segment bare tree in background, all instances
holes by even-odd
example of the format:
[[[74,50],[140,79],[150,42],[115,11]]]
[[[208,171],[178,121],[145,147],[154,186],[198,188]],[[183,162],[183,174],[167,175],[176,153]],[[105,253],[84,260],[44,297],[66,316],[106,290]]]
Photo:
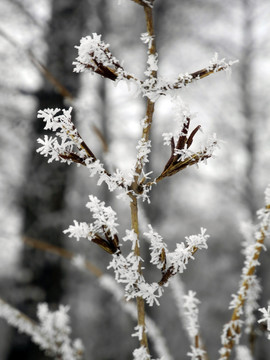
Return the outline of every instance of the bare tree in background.
[[[31,142],[32,149],[27,164],[27,176],[21,192],[23,196],[21,205],[23,212],[24,223],[23,228],[23,236],[44,240],[55,245],[64,246],[62,239],[62,216],[64,208],[65,193],[69,175],[68,169],[58,164],[54,164],[53,168],[48,168],[47,164],[36,154],[36,144]],[[46,66],[59,82],[68,91],[60,93],[45,79],[43,88],[35,94],[38,100],[37,109],[60,107],[65,107],[68,97],[75,96],[79,87],[79,78],[72,73],[72,62],[76,51],[72,52],[74,45],[83,33],[87,16],[87,1],[65,0],[52,1],[52,15],[47,36],[48,54]],[[34,295],[36,291],[25,293],[25,301],[17,306],[32,316],[36,311],[36,301],[45,301],[55,307],[61,299],[63,292],[63,273],[59,259],[48,257],[36,250],[25,247],[22,254],[22,269],[29,271],[30,281],[27,288],[32,290],[39,289],[40,298],[36,299]],[[14,332],[14,338],[10,345],[8,360],[14,360],[20,358],[31,360],[43,359],[47,358],[25,337]],[[33,138],[42,134],[42,124],[34,116],[32,131]]]

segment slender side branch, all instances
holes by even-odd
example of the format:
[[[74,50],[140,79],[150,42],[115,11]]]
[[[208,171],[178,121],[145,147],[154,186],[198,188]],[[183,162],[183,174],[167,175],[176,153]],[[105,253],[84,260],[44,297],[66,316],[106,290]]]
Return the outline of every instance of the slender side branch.
[[[159,286],[164,286],[169,280],[174,274],[175,276],[175,271],[174,266],[170,266],[166,271],[163,271],[161,280],[158,282]],[[197,252],[198,248],[196,247],[195,246],[192,250],[190,257],[187,259],[189,259]]]
[[[11,44],[19,50],[24,52],[32,62],[45,78],[54,86],[58,93],[62,95],[62,96],[70,101],[73,100],[73,96],[65,86],[57,79],[43,63],[39,60],[37,58],[33,53],[31,50],[26,50],[21,47],[13,38],[0,28],[0,35],[4,38]]]
[[[134,2],[144,7],[144,8],[147,7],[152,8],[154,0],[131,0]]]
[[[33,320],[18,310],[14,308],[7,302],[4,299],[0,298],[0,315],[7,320],[9,324],[16,327],[28,335],[33,336],[38,327],[38,323]]]
[[[60,306],[58,311],[50,312],[47,304],[38,304],[37,316],[40,322],[38,323],[34,321],[23,313],[16,309],[0,297],[0,317],[4,318],[8,323],[18,329],[19,331],[28,335],[34,343],[38,345],[41,350],[46,352],[51,357],[61,360],[82,360],[83,356],[83,346],[80,340],[78,339],[71,341],[70,337],[71,329],[69,325],[68,307]]]
[[[56,246],[43,241],[35,239],[30,237],[25,236],[21,239],[23,240],[25,244],[34,248],[54,254],[66,259],[71,260],[75,258],[76,256],[77,255],[63,248],[59,247]],[[94,275],[98,278],[100,278],[103,274],[103,272],[89,261],[85,259],[85,266],[87,270],[88,270]]]
[[[220,351],[221,357],[220,359],[224,360],[228,360],[230,356],[232,350],[234,346],[237,342],[240,336],[241,332],[241,322],[240,318],[242,311],[244,305],[246,300],[248,290],[250,286],[252,278],[254,275],[256,268],[259,264],[258,260],[261,253],[261,251],[264,246],[264,242],[268,228],[268,225],[263,224],[259,231],[259,234],[254,245],[253,255],[244,269],[243,276],[243,280],[238,291],[236,299],[234,301],[235,304],[231,319],[229,323],[224,326],[224,332],[222,336],[222,340],[223,346]],[[270,205],[266,205],[265,210],[266,213],[270,211]]]

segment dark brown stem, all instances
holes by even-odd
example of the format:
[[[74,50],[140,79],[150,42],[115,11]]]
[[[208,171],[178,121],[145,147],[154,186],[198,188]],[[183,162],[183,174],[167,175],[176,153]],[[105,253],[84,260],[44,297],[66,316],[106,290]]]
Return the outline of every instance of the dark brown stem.
[[[134,2],[144,7],[144,8],[147,7],[151,8],[152,6],[150,5],[150,1],[147,2],[145,2],[142,0],[131,0]],[[155,1],[153,0],[151,1],[152,3]]]

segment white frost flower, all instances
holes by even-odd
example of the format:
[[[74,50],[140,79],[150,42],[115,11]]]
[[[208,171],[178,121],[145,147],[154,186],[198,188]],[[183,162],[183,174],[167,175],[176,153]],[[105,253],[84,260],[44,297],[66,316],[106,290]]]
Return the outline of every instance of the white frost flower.
[[[88,224],[84,222],[79,223],[78,221],[74,220],[74,225],[70,225],[69,228],[63,231],[65,234],[68,233],[69,233],[69,237],[75,237],[78,242],[80,238],[86,238],[89,236],[90,228]]]
[[[109,65],[108,57],[106,55],[106,51],[109,47],[109,44],[104,43],[101,39],[101,35],[97,35],[96,33],[93,33],[92,36],[88,36],[81,38],[79,46],[75,46],[76,49],[78,49],[78,56],[73,64],[75,65],[74,72],[81,72],[86,70],[87,66],[91,66],[90,70],[97,69],[98,63],[102,63],[104,66]]]
[[[173,136],[173,133],[169,132],[171,133],[164,133],[162,134],[163,140],[163,144],[169,146],[171,145],[171,140]]]
[[[43,118],[44,122],[46,123],[44,129],[47,130],[52,130],[54,131],[59,128],[59,124],[56,120],[55,122],[55,115],[62,109],[57,108],[53,109],[47,108],[48,109],[40,110],[38,112],[37,118]]]
[[[138,337],[139,341],[143,340],[142,339],[144,327],[141,325],[137,325],[135,328],[135,333],[134,333],[130,336],[134,337]]]
[[[186,237],[186,244],[182,243],[176,245],[176,248],[174,252],[170,252],[167,257],[169,261],[169,263],[173,268],[173,274],[176,274],[177,272],[182,273],[186,268],[187,263],[190,259],[194,259],[193,254],[197,249],[207,249],[207,240],[210,236],[206,234],[206,229],[201,228],[201,233],[197,235],[193,235]]]
[[[200,302],[196,297],[196,292],[190,290],[187,295],[183,296],[184,301],[183,308],[184,306],[184,311],[186,327],[187,330],[190,338],[193,338],[198,335],[199,328],[198,319],[199,310],[198,309],[198,305]]]
[[[260,320],[258,320],[258,323],[266,323],[267,327],[267,330],[270,331],[270,307],[269,305],[267,309],[265,308],[261,308],[257,309],[262,313],[262,316]]]
[[[55,146],[57,142],[56,138],[50,137],[52,136],[48,137],[46,134],[43,139],[38,138],[37,141],[41,146],[36,150],[37,152],[46,157],[51,156],[50,160],[49,158],[49,163],[50,161],[59,159],[59,156],[57,151],[55,150],[56,146]]]
[[[216,52],[213,57],[210,61],[209,63],[208,70],[214,70],[215,73],[221,69],[222,69],[226,71],[231,71],[231,67],[236,63],[238,63],[238,60],[226,62],[225,59],[226,58],[219,59],[218,57],[218,53]]]
[[[126,284],[125,287],[125,295],[128,300],[135,297],[136,293],[135,284],[139,281],[140,275],[138,272],[139,264],[141,259],[132,253],[131,253],[126,257],[121,254],[112,254],[112,259],[109,264],[108,269],[113,268],[115,274],[115,278],[118,283],[122,283]]]
[[[136,233],[135,233],[134,229],[131,230],[126,230],[126,235],[127,236],[123,237],[123,241],[131,241],[132,245],[131,250],[134,251],[137,243],[139,247],[139,245],[138,238]]]
[[[64,233],[69,233],[69,237],[74,237],[78,240],[81,238],[88,238],[90,241],[96,238],[97,234],[105,234],[112,238],[117,234],[117,229],[116,229],[118,225],[116,221],[117,217],[115,212],[110,206],[106,207],[104,202],[102,202],[96,197],[90,194],[89,199],[90,201],[85,205],[90,211],[95,221],[90,224],[83,222],[79,223],[78,221],[74,220],[74,225],[70,225],[68,229],[64,230]]]
[[[158,300],[162,295],[164,290],[159,284],[154,282],[154,283],[149,284],[144,281],[142,281],[138,284],[139,290],[137,296],[140,296],[144,298],[149,306],[153,306],[154,304],[159,305],[159,300]]]
[[[49,109],[39,110],[37,117],[42,118],[45,123],[44,130],[51,130],[55,132],[56,137],[49,137],[45,135],[43,140],[38,138],[37,142],[42,146],[36,150],[38,152],[46,157],[49,157],[48,162],[57,161],[65,162],[69,164],[71,163],[71,159],[70,154],[72,154],[73,158],[80,159],[82,162],[88,155],[85,151],[81,146],[81,144],[83,141],[78,132],[72,121],[71,116],[72,108],[71,106],[68,110],[62,109],[62,113],[58,114],[61,110],[57,108],[55,109]],[[74,150],[74,147],[77,148],[77,154]]]
[[[116,229],[118,225],[116,221],[117,220],[117,216],[115,211],[109,206],[106,207],[104,202],[102,202],[96,197],[90,194],[89,199],[90,200],[86,205],[86,206],[92,213],[92,215],[95,220],[94,224],[94,228],[98,231],[95,232],[98,232],[105,228],[110,234],[112,236],[116,235],[118,231]]]
[[[153,229],[151,225],[148,225],[149,231],[144,233],[144,236],[149,240],[151,244],[150,249],[151,253],[151,263],[157,266],[158,269],[162,269],[164,267],[166,260],[166,256],[168,252],[167,247],[167,246],[164,242],[162,237],[156,232]]]
[[[149,162],[148,157],[151,151],[151,140],[147,141],[143,140],[139,140],[137,147],[136,145],[137,153],[137,160],[139,161],[141,168],[148,162]]]
[[[187,356],[191,357],[191,360],[194,360],[203,359],[204,355],[205,355],[205,351],[202,349],[197,347],[191,346],[191,351],[187,353]]]
[[[140,38],[143,43],[148,44],[148,48],[149,48],[153,45],[152,44],[154,37],[149,35],[148,32],[144,32],[146,33],[142,33]]]
[[[133,353],[133,360],[150,360],[150,356],[147,351],[145,347],[141,347],[139,348],[134,350]]]

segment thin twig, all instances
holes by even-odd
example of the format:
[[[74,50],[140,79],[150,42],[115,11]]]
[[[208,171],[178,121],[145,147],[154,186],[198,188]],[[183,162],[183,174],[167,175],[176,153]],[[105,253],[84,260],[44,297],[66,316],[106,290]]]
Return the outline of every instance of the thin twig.
[[[66,259],[71,260],[77,256],[77,254],[63,248],[59,247],[56,246],[43,241],[26,236],[23,236],[22,239],[25,244],[34,248],[54,254]],[[102,276],[103,272],[89,261],[85,259],[85,266],[87,270],[88,270],[94,275],[98,278]]]
[[[106,140],[103,134],[99,128],[95,125],[93,125],[92,128],[96,135],[99,139],[102,145],[103,149],[103,150],[106,154],[109,150],[108,142]]]
[[[73,96],[69,91],[49,70],[40,60],[38,60],[31,50],[28,50],[23,48],[11,37],[4,30],[0,28],[0,35],[4,38],[17,49],[24,52],[26,55],[36,67],[44,76],[55,88],[59,94],[60,94],[65,98],[69,100],[73,100]]]
[[[138,0],[131,0],[134,2],[144,7],[148,7],[151,8],[153,6],[150,1]],[[153,2],[153,0],[152,0],[152,4]]]

